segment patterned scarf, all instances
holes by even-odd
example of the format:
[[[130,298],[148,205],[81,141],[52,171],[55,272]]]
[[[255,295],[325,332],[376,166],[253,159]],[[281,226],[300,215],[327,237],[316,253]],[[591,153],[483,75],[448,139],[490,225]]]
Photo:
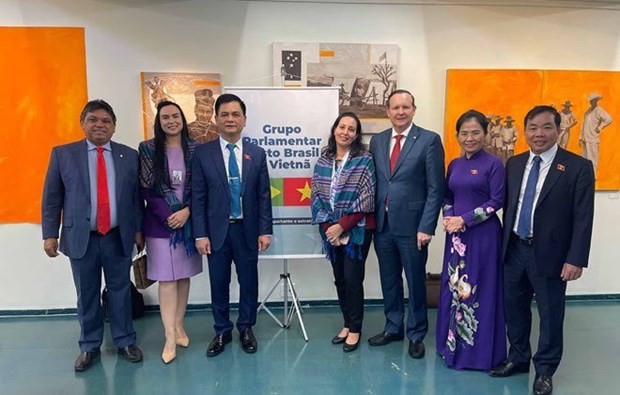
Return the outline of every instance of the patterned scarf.
[[[191,162],[196,143],[190,140],[188,147],[188,153],[184,156],[184,160],[186,171],[186,175],[183,196],[183,203],[178,200],[172,187],[164,184],[156,184],[153,165],[153,161],[155,156],[155,148],[154,139],[146,141],[145,148],[145,152],[140,152],[140,182],[142,188],[152,189],[156,194],[164,199],[173,212],[177,212],[190,202],[191,196]],[[171,233],[170,242],[175,249],[179,242],[183,242],[185,246],[187,256],[191,256],[197,252],[194,241],[192,237],[192,221],[189,217],[184,226],[179,229],[169,229]],[[164,173],[170,184],[167,157],[164,155]]]
[[[369,153],[365,152],[359,156],[350,158],[346,161],[332,185],[334,159],[323,155],[319,158],[315,166],[312,181],[312,192],[311,205],[313,220],[313,224],[330,223],[336,223],[342,216],[354,213],[373,213],[375,208],[375,169],[372,157]],[[361,220],[349,233],[349,243],[343,248],[349,257],[361,259],[361,247],[364,241],[365,233],[365,220]],[[335,247],[328,242],[324,231],[320,227],[320,232],[323,239],[323,247],[330,261],[335,255]],[[334,207],[329,203],[333,195]]]

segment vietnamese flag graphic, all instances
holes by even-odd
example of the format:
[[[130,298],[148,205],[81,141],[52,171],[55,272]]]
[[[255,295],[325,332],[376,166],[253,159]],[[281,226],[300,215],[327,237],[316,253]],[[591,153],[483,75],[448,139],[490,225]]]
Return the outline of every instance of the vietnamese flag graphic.
[[[277,178],[275,179],[271,179],[271,190],[272,206],[310,206],[311,188],[311,178]]]

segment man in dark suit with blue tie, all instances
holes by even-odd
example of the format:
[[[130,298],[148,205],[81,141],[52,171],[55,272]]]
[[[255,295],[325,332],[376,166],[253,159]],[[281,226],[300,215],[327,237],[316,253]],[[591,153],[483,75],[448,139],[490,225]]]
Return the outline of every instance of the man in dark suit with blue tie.
[[[409,355],[413,358],[422,358],[425,353],[423,341],[428,329],[425,280],[426,274],[425,267],[428,255],[428,247],[437,225],[438,215],[444,196],[444,152],[439,135],[414,124],[413,119],[416,108],[413,95],[405,90],[396,90],[390,94],[386,104],[388,117],[393,127],[373,137],[370,143],[370,150],[375,161],[377,180],[375,250],[378,256],[386,322],[383,331],[369,339],[370,346],[381,346],[396,340],[402,340],[405,334],[409,340]],[[404,323],[404,295],[402,275],[403,269],[408,283],[409,299],[406,327]]]
[[[85,371],[100,354],[104,328],[103,313],[100,298],[102,268],[104,274],[109,297],[109,315],[112,338],[120,353],[130,362],[142,361],[142,353],[136,345],[136,334],[132,325],[129,271],[132,263],[131,256],[135,243],[140,251],[145,245],[141,230],[142,224],[143,202],[139,193],[138,170],[138,154],[134,149],[111,141],[116,125],[116,117],[110,105],[101,99],[87,102],[80,116],[81,125],[87,139],[56,147],[52,151],[42,198],[42,229],[45,253],[52,258],[58,256],[58,250],[69,257],[78,298],[77,313],[81,328],[79,344],[81,352],[75,363],[75,371]],[[59,244],[59,231],[62,220],[62,230]]]
[[[231,278],[231,265],[234,260],[240,288],[239,315],[237,322],[242,349],[249,354],[257,351],[257,342],[252,330],[256,322],[258,295],[258,252],[266,250],[271,243],[272,227],[272,211],[269,178],[265,151],[256,145],[241,140],[241,134],[246,122],[246,105],[240,98],[231,94],[220,95],[215,103],[216,123],[221,138],[196,147],[193,161],[192,206],[194,233],[198,252],[208,256],[208,261],[215,332],[216,336],[207,348],[207,357],[219,355],[232,339],[233,324],[229,317],[229,286]]]
[[[489,372],[493,377],[506,377],[516,373],[528,373],[533,358],[536,374],[533,389],[536,395],[550,394],[553,388],[552,377],[560,363],[563,347],[563,324],[565,309],[565,294],[567,282],[581,278],[583,268],[588,264],[594,212],[594,171],[592,162],[559,147],[556,142],[559,136],[561,117],[555,108],[548,106],[536,106],[524,118],[525,130],[524,134],[530,150],[509,159],[506,166],[507,180],[504,213],[504,235],[503,240],[505,312],[510,351],[507,359]],[[529,339],[532,321],[530,306],[535,294],[540,321],[540,330],[537,353],[532,357]]]

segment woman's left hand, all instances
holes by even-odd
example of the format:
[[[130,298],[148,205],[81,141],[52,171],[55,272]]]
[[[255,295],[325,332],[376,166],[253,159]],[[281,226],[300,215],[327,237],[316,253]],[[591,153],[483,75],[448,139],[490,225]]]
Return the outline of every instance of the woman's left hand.
[[[183,227],[187,221],[190,215],[189,207],[186,207],[174,213],[168,217],[167,222],[168,226],[172,229],[179,229]]]
[[[335,242],[337,242],[344,231],[344,230],[340,224],[336,223],[336,224],[330,226],[326,232],[325,231],[327,239],[332,245],[336,245]]]

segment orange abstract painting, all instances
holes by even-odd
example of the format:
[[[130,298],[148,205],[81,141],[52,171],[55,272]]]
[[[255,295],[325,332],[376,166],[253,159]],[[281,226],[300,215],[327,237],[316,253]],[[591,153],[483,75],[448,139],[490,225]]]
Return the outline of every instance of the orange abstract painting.
[[[456,121],[461,114],[469,109],[475,109],[485,114],[500,132],[489,134],[487,149],[504,160],[513,153],[518,154],[528,149],[523,134],[523,117],[534,105],[553,105],[562,115],[560,146],[591,160],[595,166],[597,190],[620,190],[620,153],[613,144],[620,138],[620,73],[607,71],[529,70],[448,70],[446,89],[445,140],[447,162],[460,155],[460,148],[455,137],[456,133],[455,127]],[[503,133],[504,137],[509,134],[517,139],[512,143],[501,139],[501,131],[514,126],[515,133]]]
[[[7,55],[0,58],[0,71],[3,93],[0,97],[0,111],[4,117],[3,132],[0,136],[0,177],[5,185],[0,191],[0,223],[40,223],[41,199],[42,188],[52,147],[85,137],[79,126],[79,114],[87,99],[84,28],[16,27],[0,27],[0,52]]]

